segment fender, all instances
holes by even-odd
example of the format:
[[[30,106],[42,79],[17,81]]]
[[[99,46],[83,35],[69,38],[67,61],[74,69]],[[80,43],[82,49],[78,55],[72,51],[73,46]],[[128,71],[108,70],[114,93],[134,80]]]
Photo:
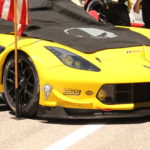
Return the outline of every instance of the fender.
[[[5,49],[5,47],[0,45],[0,53],[2,53]]]

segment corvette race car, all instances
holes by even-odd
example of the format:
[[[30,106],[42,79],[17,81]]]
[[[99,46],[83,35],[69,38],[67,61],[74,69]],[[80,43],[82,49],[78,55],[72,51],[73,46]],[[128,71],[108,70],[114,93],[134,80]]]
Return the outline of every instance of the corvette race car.
[[[97,118],[116,117],[141,116],[150,114],[150,39],[150,31],[147,29],[114,27],[109,24],[102,24],[94,19],[83,10],[68,0],[29,0],[31,23],[23,34],[18,40],[18,55],[19,83],[19,95],[21,106],[21,114],[24,116],[30,116],[37,115],[45,117],[72,118]],[[13,25],[9,22],[0,19],[0,69],[0,92],[5,96],[5,101],[13,112],[16,112],[14,79],[15,81],[14,68],[14,44]]]

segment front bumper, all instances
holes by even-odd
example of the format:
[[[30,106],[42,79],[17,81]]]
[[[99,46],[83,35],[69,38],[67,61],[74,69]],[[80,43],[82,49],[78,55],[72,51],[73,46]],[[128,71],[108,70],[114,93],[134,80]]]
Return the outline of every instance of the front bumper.
[[[39,117],[45,118],[62,119],[98,119],[115,118],[121,118],[138,117],[142,117],[150,115],[150,108],[138,109],[130,111],[124,111],[126,110],[118,111],[105,111],[94,109],[75,109],[58,107],[51,107],[40,106],[37,115]]]

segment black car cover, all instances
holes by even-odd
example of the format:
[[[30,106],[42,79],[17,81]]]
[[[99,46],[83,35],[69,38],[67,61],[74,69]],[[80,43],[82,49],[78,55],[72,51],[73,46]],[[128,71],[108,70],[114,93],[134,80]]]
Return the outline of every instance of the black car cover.
[[[109,24],[103,24],[97,21],[89,15],[81,8],[69,0],[29,0],[30,16],[31,24],[29,25],[24,33],[30,37],[34,37],[43,39],[56,42],[62,44],[66,45],[82,52],[90,53],[101,50],[113,48],[119,48],[136,46],[143,45],[150,45],[150,40],[142,35],[139,34],[128,29],[124,28],[115,27]],[[11,22],[5,21],[1,19],[0,22],[0,33],[7,33],[14,30]]]

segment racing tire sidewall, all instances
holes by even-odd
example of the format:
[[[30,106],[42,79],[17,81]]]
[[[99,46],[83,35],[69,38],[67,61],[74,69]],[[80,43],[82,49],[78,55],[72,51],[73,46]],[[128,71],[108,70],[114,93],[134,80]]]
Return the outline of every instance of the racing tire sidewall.
[[[26,60],[30,66],[34,71],[34,75],[36,79],[35,79],[37,83],[37,85],[34,90],[34,94],[32,98],[26,106],[24,106],[20,105],[20,111],[22,116],[25,116],[30,117],[35,116],[38,110],[39,104],[39,81],[37,72],[35,67],[33,63],[29,57],[25,54],[19,54],[18,59],[18,60],[21,59]],[[16,112],[16,105],[10,101],[10,97],[7,92],[7,87],[6,83],[8,71],[9,67],[8,68],[9,62],[10,64],[13,60],[14,62],[14,57],[13,55],[9,57],[6,63],[4,68],[3,79],[4,90],[5,92],[4,91],[5,100],[7,104],[14,113]]]

